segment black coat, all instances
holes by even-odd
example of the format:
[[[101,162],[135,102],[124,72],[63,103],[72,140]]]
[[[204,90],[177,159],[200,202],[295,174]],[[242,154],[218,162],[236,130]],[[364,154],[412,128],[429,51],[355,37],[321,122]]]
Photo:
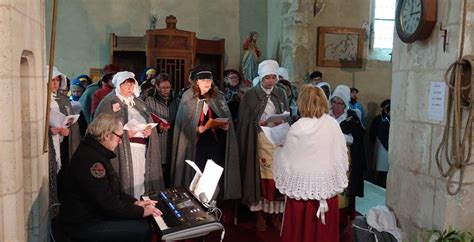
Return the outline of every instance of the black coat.
[[[115,218],[132,219],[139,219],[143,217],[144,208],[133,204],[136,199],[124,193],[121,188],[117,174],[110,163],[110,159],[114,158],[115,154],[106,148],[89,135],[87,135],[80,145],[70,161],[70,165],[66,168],[63,186],[60,210],[59,214],[58,221],[63,227],[65,231],[80,231],[81,227],[98,220]]]
[[[347,116],[346,120],[342,121],[340,124],[341,129],[344,134],[351,134],[353,138],[353,142],[350,148],[350,158],[351,156],[350,169],[349,182],[347,190],[347,196],[353,196],[364,197],[364,180],[363,176],[364,172],[367,168],[365,152],[364,141],[364,137],[365,131],[362,125],[360,120],[357,115],[354,111],[349,109],[347,112]]]

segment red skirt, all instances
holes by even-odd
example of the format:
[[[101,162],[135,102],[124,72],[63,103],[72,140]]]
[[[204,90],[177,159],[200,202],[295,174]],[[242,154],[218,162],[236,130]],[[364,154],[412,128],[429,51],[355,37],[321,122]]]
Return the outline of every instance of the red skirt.
[[[316,241],[325,242],[339,242],[339,218],[338,199],[336,196],[327,200],[329,210],[325,214],[325,220],[326,224],[322,224],[322,221],[316,217],[316,213],[319,207],[319,200],[295,200],[288,197],[285,205],[285,209],[282,233],[282,241],[289,242],[312,242]]]

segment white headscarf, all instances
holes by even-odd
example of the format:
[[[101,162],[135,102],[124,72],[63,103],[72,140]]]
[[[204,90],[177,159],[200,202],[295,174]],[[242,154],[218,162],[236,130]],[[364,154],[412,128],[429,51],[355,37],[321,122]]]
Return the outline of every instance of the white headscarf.
[[[127,71],[120,71],[122,72],[117,72],[114,76],[112,80],[113,86],[114,84],[115,91],[117,95],[120,95],[120,84],[121,84],[128,79],[133,79],[135,83],[133,93],[135,97],[138,97],[140,94],[139,86],[134,74],[134,73]]]
[[[349,109],[350,95],[350,89],[348,86],[344,85],[338,85],[334,90],[330,97],[330,102],[333,98],[337,97],[341,99],[345,104],[345,110],[347,111],[348,107]]]
[[[114,85],[116,96],[127,105],[132,107],[135,105],[134,98],[139,96],[140,92],[138,83],[136,79],[134,77],[134,73],[126,71],[120,71],[122,72],[117,72],[114,76],[112,80],[113,85]],[[124,97],[120,92],[120,85],[128,79],[133,79],[135,83],[134,86],[133,92],[133,96],[128,97]]]
[[[59,89],[64,90],[68,89],[67,88],[67,76],[59,71],[57,68],[58,67],[53,66],[52,72],[53,71],[52,75],[52,79],[53,79],[58,76],[60,76],[60,84]],[[49,72],[49,65],[46,65],[45,70],[45,78],[46,82],[48,82]]]
[[[316,87],[322,88],[323,86],[327,86],[329,90],[329,92],[330,94],[332,90],[330,84],[326,82],[321,82],[317,84],[316,83]]]
[[[260,63],[258,67],[258,74],[260,78],[260,82],[265,76],[270,75],[274,75],[278,76],[278,71],[279,65],[277,61],[273,60],[265,60]]]
[[[289,80],[289,75],[287,69],[283,67],[279,67],[277,71],[278,75],[278,76],[282,76],[284,80]]]

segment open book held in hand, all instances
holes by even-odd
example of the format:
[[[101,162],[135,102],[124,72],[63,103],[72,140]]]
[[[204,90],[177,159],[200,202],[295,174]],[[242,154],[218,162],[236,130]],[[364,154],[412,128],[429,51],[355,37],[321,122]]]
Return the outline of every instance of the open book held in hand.
[[[134,119],[130,119],[127,124],[124,125],[123,129],[126,130],[130,130],[139,132],[145,130],[154,128],[159,123],[150,123],[146,124],[140,123],[136,120]]]
[[[268,117],[265,121],[266,123],[270,123],[281,122],[285,120],[285,119],[290,117],[290,112],[286,111],[280,114],[274,114]]]
[[[215,128],[216,127],[220,127],[229,124],[229,118],[218,118],[214,119],[210,118],[206,123],[204,127],[207,129]]]
[[[208,158],[203,173],[199,168],[194,162],[189,160],[184,161],[189,164],[196,172],[196,173],[190,185],[189,190],[198,198],[204,203],[210,202],[214,198],[216,189],[221,176],[223,172],[223,167],[219,166],[212,160]],[[203,195],[205,195],[206,201],[202,201]]]
[[[58,111],[54,110],[52,110],[50,114],[50,116],[49,123],[51,127],[60,128],[65,128],[69,127],[75,123],[78,119],[80,115],[79,114],[69,115],[67,116]]]
[[[269,127],[261,126],[261,128],[263,131],[265,135],[270,142],[275,145],[284,145],[286,140],[287,135],[290,128],[290,125],[286,122],[279,125],[273,127]]]
[[[151,111],[151,115],[154,122],[159,124],[161,126],[165,127],[169,127],[172,125],[165,119],[160,117],[156,114],[152,112]]]

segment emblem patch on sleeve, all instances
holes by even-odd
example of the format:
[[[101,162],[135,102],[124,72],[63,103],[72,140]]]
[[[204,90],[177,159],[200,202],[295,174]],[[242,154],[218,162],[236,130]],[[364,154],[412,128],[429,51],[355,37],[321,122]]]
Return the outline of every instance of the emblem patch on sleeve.
[[[95,177],[97,178],[101,178],[105,177],[105,169],[102,163],[98,162],[97,162],[93,164],[93,165],[90,169],[91,174]]]

